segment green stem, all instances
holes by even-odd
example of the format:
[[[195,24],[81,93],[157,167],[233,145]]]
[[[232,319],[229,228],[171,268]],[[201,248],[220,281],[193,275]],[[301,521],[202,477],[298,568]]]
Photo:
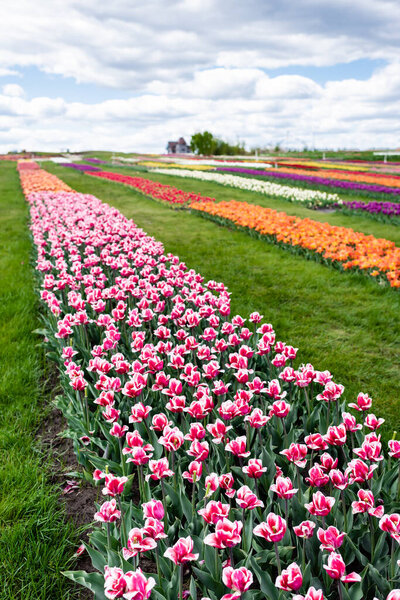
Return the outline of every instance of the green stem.
[[[179,579],[179,600],[183,600],[183,564],[181,564],[179,568],[180,568]]]
[[[278,571],[278,574],[281,575],[281,562],[280,562],[278,546],[277,542],[274,542],[274,546],[276,558]]]

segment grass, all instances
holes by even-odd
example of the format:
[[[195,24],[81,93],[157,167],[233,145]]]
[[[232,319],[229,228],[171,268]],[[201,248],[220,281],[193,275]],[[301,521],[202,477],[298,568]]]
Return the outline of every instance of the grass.
[[[52,164],[49,169],[78,191],[93,194],[119,209],[147,232],[163,242],[167,251],[178,254],[188,267],[198,270],[205,278],[224,281],[232,293],[232,310],[245,316],[257,309],[275,326],[278,338],[299,348],[299,356],[302,362],[311,362],[319,370],[330,369],[336,381],[346,385],[345,397],[350,401],[361,391],[368,392],[374,399],[374,412],[386,419],[386,437],[395,429],[400,429],[399,407],[400,387],[398,368],[400,341],[399,292],[378,286],[374,281],[356,273],[342,273],[292,254],[278,247],[253,239],[245,233],[231,230],[182,211],[174,211],[142,196],[126,186],[84,175]],[[232,197],[232,191],[216,184],[191,181],[185,187],[183,179],[164,176],[156,179],[209,195]],[[378,229],[395,234],[391,227],[353,216],[352,222],[360,223],[372,233]],[[308,210],[285,202],[283,207],[299,211]],[[251,193],[242,191],[247,200]]]
[[[77,538],[72,526],[64,521],[64,512],[58,501],[59,489],[49,482],[49,463],[35,440],[36,431],[45,414],[43,387],[43,353],[37,345],[38,339],[31,331],[39,326],[37,304],[30,260],[31,246],[27,225],[28,210],[20,188],[15,164],[0,164],[0,274],[0,362],[2,366],[0,377],[0,555],[1,575],[0,600],[32,600],[63,599],[75,597],[70,585],[59,573],[68,566]]]

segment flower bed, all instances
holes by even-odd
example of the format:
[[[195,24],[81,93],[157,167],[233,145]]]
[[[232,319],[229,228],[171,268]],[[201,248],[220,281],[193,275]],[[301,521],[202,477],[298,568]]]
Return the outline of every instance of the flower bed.
[[[337,205],[336,208],[347,214],[360,214],[361,211],[378,220],[392,224],[400,224],[400,203],[370,201],[372,202],[344,201],[343,204]]]
[[[219,173],[208,173],[168,169],[153,169],[157,173],[197,179],[205,181],[210,181],[224,185],[277,197],[294,202],[298,202],[310,207],[324,206],[341,202],[340,198],[335,194],[326,194],[328,193],[312,190],[308,190],[285,186],[256,179],[251,179],[243,177],[226,175]],[[251,171],[255,174],[259,174],[259,171]]]
[[[330,188],[342,189],[349,193],[355,191],[361,191],[370,194],[385,194],[400,195],[400,188],[396,187],[388,187],[384,185],[374,184],[370,184],[354,181],[343,181],[336,179],[312,175],[306,175],[302,173],[269,170],[264,172],[250,169],[230,168],[220,168],[217,170],[229,173],[239,173],[242,175],[258,176],[288,180],[295,182],[302,182]]]
[[[50,191],[54,192],[65,191],[71,191],[71,188],[57,177],[39,168],[32,168],[21,167],[22,163],[19,162],[17,167],[19,171],[21,179],[21,184],[25,195],[38,191]]]
[[[209,201],[214,203],[215,199],[203,196],[193,192],[186,192],[171,186],[150,180],[145,179],[141,177],[134,177],[106,171],[90,173],[88,174],[127,185],[136,189],[145,195],[154,199],[170,205],[184,206],[194,202]]]
[[[71,192],[38,191],[26,194],[31,213],[31,229],[37,253],[36,266],[43,304],[47,307],[43,331],[51,356],[59,365],[63,395],[57,402],[66,415],[77,455],[86,475],[101,487],[104,500],[97,505],[94,519],[100,523],[85,546],[97,572],[67,572],[67,576],[92,589],[97,600],[109,598],[173,600],[177,598],[246,599],[347,600],[397,599],[400,522],[398,498],[400,443],[390,441],[391,464],[383,453],[379,430],[383,421],[371,413],[372,401],[364,392],[346,407],[343,386],[334,382],[331,374],[308,365],[295,366],[297,349],[277,339],[274,329],[255,311],[247,321],[238,315],[231,317],[229,295],[223,283],[207,282],[124,216],[93,196]]]
[[[375,278],[379,276],[393,287],[400,287],[400,248],[396,247],[394,242],[357,232],[350,228],[340,227],[307,219],[303,219],[267,208],[233,200],[216,204],[206,202],[194,205],[189,208],[199,213],[208,215],[217,220],[223,220],[256,233],[273,241],[295,249],[312,257],[320,257],[335,266],[344,269],[357,269]]]
[[[101,168],[96,166],[79,163],[65,162],[67,163],[60,163],[59,162],[60,166],[72,168],[79,171],[84,172],[94,172],[101,171]]]

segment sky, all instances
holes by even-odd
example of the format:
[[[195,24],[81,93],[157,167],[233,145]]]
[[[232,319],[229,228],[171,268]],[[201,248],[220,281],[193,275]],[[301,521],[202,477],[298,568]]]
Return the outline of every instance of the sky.
[[[87,149],[147,152],[164,152],[168,141],[183,136],[189,142],[192,134],[206,129],[229,142],[244,141],[247,148],[280,145],[289,148],[399,148],[400,141],[400,1],[386,0],[201,0],[78,0],[14,0],[0,5],[0,152],[18,149],[58,151]]]

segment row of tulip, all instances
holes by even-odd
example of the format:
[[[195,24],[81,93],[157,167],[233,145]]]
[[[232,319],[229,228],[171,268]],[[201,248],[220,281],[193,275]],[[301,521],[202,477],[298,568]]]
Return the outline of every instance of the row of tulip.
[[[20,174],[22,188],[25,195],[38,191],[49,191],[53,192],[66,191],[71,191],[71,188],[56,176],[42,169],[35,163],[36,167],[31,167],[27,169],[24,165],[26,164],[25,161],[18,161],[17,168]]]
[[[372,202],[345,201],[336,207],[342,211],[342,212],[354,214],[360,214],[360,211],[384,221],[392,224],[396,224],[400,223],[398,219],[400,215],[400,203],[371,201]]]
[[[206,215],[220,222],[229,222],[269,240],[303,253],[308,256],[321,258],[328,263],[345,270],[356,269],[396,288],[400,287],[400,249],[392,241],[357,232],[350,228],[334,226],[309,219],[303,219],[257,205],[232,200],[227,202],[213,203],[204,202],[191,205],[191,209],[197,213]]]
[[[217,170],[220,172],[233,173],[237,173],[243,176],[262,176],[263,178],[280,179],[296,184],[303,183],[307,185],[313,185],[346,191],[346,193],[360,192],[367,195],[385,195],[390,194],[396,196],[400,194],[400,188],[396,187],[388,187],[379,183],[370,184],[354,181],[344,181],[336,178],[331,180],[325,176],[309,175],[303,173],[293,172],[285,172],[281,169],[277,170],[270,170],[262,172],[253,169],[231,168],[222,167]]]
[[[101,170],[101,168],[97,166],[92,165],[88,165],[81,163],[77,163],[67,162],[65,163],[59,163],[60,165],[61,166],[75,169],[76,170],[83,172],[96,172]]]
[[[371,413],[372,401],[364,392],[346,407],[343,386],[334,382],[330,371],[317,371],[311,364],[295,366],[297,349],[277,339],[274,329],[255,311],[247,320],[238,315],[231,317],[229,294],[224,284],[205,280],[119,212],[93,196],[69,192],[42,192],[27,193],[31,214],[31,229],[37,253],[36,265],[42,300],[46,308],[43,333],[51,356],[58,363],[63,394],[57,401],[65,414],[80,464],[101,487],[106,501],[96,507],[94,518],[99,524],[85,545],[97,572],[70,572],[66,575],[91,589],[98,600],[109,598],[172,600],[187,598],[236,599],[355,600],[398,600],[400,521],[398,510],[400,442],[390,441],[388,460],[378,431],[384,421]],[[143,572],[146,556],[151,556],[157,575]],[[27,172],[20,172],[23,187]]]
[[[252,179],[245,177],[206,172],[196,172],[185,170],[163,169],[153,169],[157,173],[197,179],[205,181],[211,181],[225,186],[252,191],[266,195],[285,199],[294,202],[298,202],[310,207],[324,206],[336,203],[340,204],[341,200],[337,194],[328,194],[324,192],[313,190],[300,189],[295,187],[285,186],[257,179]],[[255,170],[254,174],[259,174]]]
[[[184,206],[194,202],[207,201],[212,202],[216,200],[193,192],[185,192],[174,187],[140,177],[134,177],[112,172],[104,171],[97,172],[88,172],[88,174],[94,176],[121,183],[134,188],[145,195],[150,197],[155,200],[171,205]]]
[[[328,169],[315,168],[311,169],[302,169],[303,175],[320,176],[330,179],[340,180],[373,184],[377,184],[388,187],[400,187],[400,177],[397,175],[390,175],[383,173],[374,173],[357,170],[350,172],[338,169]],[[297,173],[299,168],[293,168],[289,166],[282,166],[279,170],[288,174]]]

